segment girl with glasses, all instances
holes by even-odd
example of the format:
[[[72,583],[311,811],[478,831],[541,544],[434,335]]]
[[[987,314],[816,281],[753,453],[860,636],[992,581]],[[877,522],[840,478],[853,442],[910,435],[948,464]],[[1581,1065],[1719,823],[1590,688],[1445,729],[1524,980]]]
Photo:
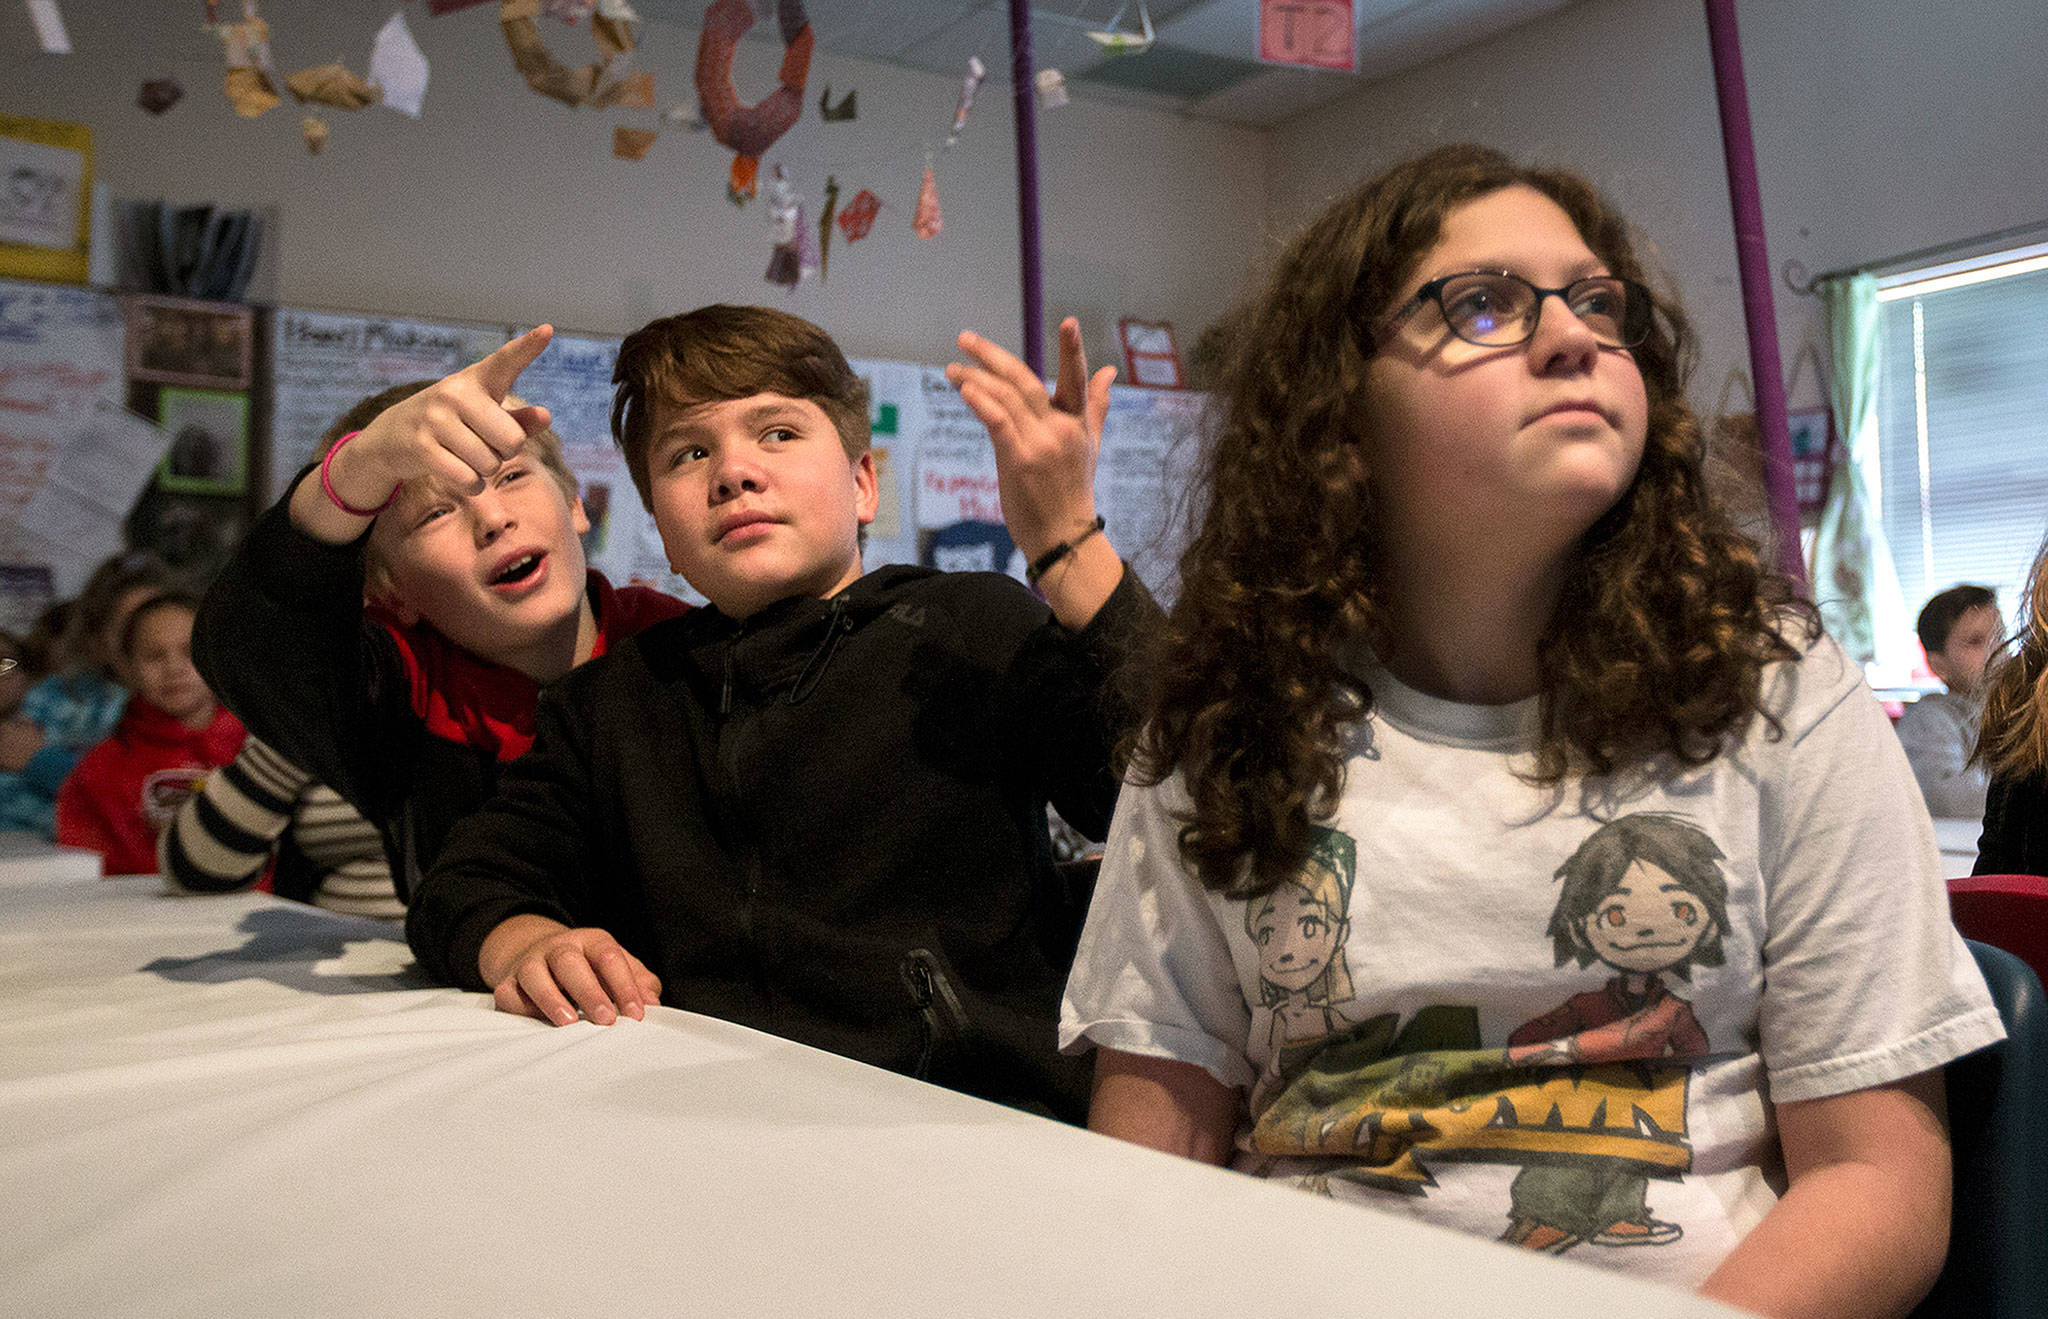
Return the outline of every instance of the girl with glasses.
[[[1234,334],[1177,601],[1144,675],[1147,718],[1063,1008],[1062,1046],[1099,1049],[1091,1126],[1325,1194],[1684,1285],[1766,1314],[1899,1314],[1924,1293],[1944,1259],[1949,1189],[1940,1066],[2003,1035],[1976,967],[1950,924],[1933,831],[1895,737],[1858,671],[1703,491],[1699,429],[1682,392],[1690,331],[1674,299],[1652,296],[1624,219],[1579,177],[1459,145],[1402,164],[1337,201],[1296,239]],[[1276,1030],[1273,968],[1300,975],[1342,960],[1342,986]],[[1343,913],[1277,900],[1340,851],[1353,872]]]

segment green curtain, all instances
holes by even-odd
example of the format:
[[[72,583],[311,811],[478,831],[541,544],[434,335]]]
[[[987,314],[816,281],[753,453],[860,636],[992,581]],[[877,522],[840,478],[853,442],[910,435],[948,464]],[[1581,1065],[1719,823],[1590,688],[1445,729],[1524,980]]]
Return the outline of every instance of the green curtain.
[[[1854,659],[1905,674],[1914,662],[1912,626],[1881,523],[1877,495],[1881,488],[1877,415],[1882,343],[1876,280],[1866,273],[1825,282],[1820,289],[1826,307],[1832,351],[1830,401],[1834,424],[1846,451],[1832,473],[1816,540],[1812,570],[1813,592],[1829,631]]]

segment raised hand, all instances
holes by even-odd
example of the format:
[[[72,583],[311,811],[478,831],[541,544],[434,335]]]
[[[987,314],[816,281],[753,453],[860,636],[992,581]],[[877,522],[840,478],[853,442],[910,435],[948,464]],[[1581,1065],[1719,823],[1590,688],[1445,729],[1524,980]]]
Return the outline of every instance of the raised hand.
[[[1095,520],[1093,485],[1114,366],[1089,373],[1078,322],[1069,317],[1059,326],[1059,369],[1052,395],[1025,363],[995,343],[969,331],[959,335],[958,344],[972,364],[950,363],[945,374],[990,433],[997,467],[1000,498],[1011,538],[1028,559],[1035,559],[1053,546],[1081,535]]]
[[[327,476],[340,499],[359,509],[378,509],[406,482],[421,477],[436,479],[465,494],[480,492],[486,479],[551,419],[546,408],[537,405],[505,406],[505,401],[522,371],[546,349],[554,331],[544,324],[512,340],[478,362],[453,373],[377,416],[364,430],[336,450]],[[294,502],[294,519],[317,533],[323,529],[349,539],[360,532],[361,517],[351,517],[312,482],[306,482]]]
[[[1106,535],[1092,534],[1097,521],[1093,485],[1115,368],[1106,366],[1090,374],[1077,321],[1068,317],[1059,326],[1059,367],[1052,395],[1026,364],[996,344],[968,331],[957,342],[972,364],[950,363],[945,374],[990,433],[998,474],[999,493],[1010,537],[1030,563],[1062,543],[1073,547],[1038,583],[1055,615],[1070,628],[1085,627],[1122,579],[1124,569]]]

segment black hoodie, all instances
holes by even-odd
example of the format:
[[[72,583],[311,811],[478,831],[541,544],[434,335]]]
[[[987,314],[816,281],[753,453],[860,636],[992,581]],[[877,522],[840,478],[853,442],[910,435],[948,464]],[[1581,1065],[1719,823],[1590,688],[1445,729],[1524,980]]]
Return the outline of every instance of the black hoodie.
[[[530,754],[505,768],[498,798],[457,826],[411,903],[407,936],[427,969],[448,982],[483,989],[476,961],[485,936],[503,920],[525,911],[609,931],[663,980],[663,1001],[991,1098],[1047,1108],[1070,1119],[1085,1112],[1086,1065],[1056,1055],[1056,1016],[1076,913],[1063,905],[1043,812],[1048,799],[1082,833],[1103,837],[1118,792],[1111,751],[1131,721],[1110,677],[1158,608],[1130,571],[1087,628],[1070,632],[1022,587],[1002,576],[892,567],[871,572],[831,600],[787,599],[738,624],[712,608],[660,623],[546,689]]]

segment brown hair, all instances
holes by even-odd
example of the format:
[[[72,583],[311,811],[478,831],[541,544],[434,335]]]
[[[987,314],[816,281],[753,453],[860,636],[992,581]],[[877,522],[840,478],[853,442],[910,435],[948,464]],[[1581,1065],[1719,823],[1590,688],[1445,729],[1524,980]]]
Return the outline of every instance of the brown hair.
[[[166,590],[139,602],[124,620],[119,639],[118,651],[124,660],[132,660],[142,621],[149,616],[168,608],[182,609],[188,614],[196,617],[200,604],[196,597],[182,590]]]
[[[57,646],[55,669],[68,672],[91,671],[116,679],[115,654],[105,653],[104,635],[122,599],[139,588],[149,588],[153,594],[180,588],[182,584],[176,572],[152,551],[131,550],[103,561],[88,578],[65,618],[63,635]]]
[[[827,332],[805,319],[769,307],[717,304],[651,322],[623,340],[615,364],[611,428],[642,500],[651,507],[648,462],[657,400],[684,407],[771,392],[815,403],[833,424],[849,460],[856,459],[870,447],[869,391]]]
[[[1528,185],[1558,203],[1612,274],[1649,284],[1625,222],[1586,180],[1568,172],[1520,167],[1492,149],[1458,144],[1407,161],[1337,200],[1286,248],[1265,291],[1236,324],[1219,382],[1221,408],[1190,505],[1203,511],[1180,565],[1181,592],[1138,675],[1146,718],[1134,761],[1142,782],[1182,774],[1193,806],[1179,833],[1182,857],[1209,888],[1240,897],[1267,892],[1308,854],[1314,820],[1330,818],[1344,785],[1343,726],[1370,712],[1373,693],[1338,657],[1385,622],[1376,493],[1357,458],[1367,361],[1353,315],[1385,308],[1458,206],[1511,185]],[[1760,713],[1763,666],[1798,654],[1779,632],[1788,608],[1817,636],[1815,615],[1708,499],[1700,471],[1701,433],[1682,392],[1691,352],[1690,328],[1675,299],[1662,297],[1651,337],[1633,351],[1649,400],[1646,449],[1630,488],[1581,538],[1582,570],[1572,573],[1537,649],[1542,692],[1533,782],[1553,785],[1574,771],[1597,775],[1665,753],[1688,765],[1711,760],[1730,731]]]
[[[382,413],[437,383],[435,379],[420,379],[396,385],[357,401],[332,424],[321,437],[316,453],[323,458],[341,439],[365,428]],[[566,465],[560,437],[549,427],[528,436],[523,451],[533,456],[572,500],[579,496],[579,481]],[[517,395],[508,394],[504,401],[508,407],[519,407],[525,404]]]
[[[1996,607],[1997,596],[1989,587],[1973,584],[1960,584],[1938,593],[1928,600],[1916,618],[1916,632],[1924,650],[1930,656],[1937,655],[1946,649],[1951,631],[1964,615],[1978,608]]]
[[[1992,667],[1976,755],[1986,761],[1994,772],[2018,776],[2038,775],[2048,770],[2048,540],[2044,542],[2030,573],[2020,612],[2021,626],[2015,628],[2010,652]]]

